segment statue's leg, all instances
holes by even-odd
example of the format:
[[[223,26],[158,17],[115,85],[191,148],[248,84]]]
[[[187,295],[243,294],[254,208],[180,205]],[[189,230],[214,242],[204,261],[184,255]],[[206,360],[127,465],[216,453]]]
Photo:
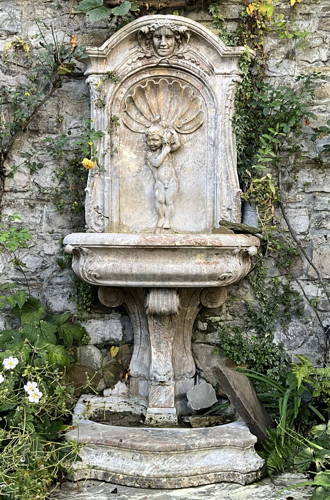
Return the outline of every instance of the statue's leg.
[[[158,217],[157,227],[161,229],[164,225],[164,220],[165,214],[164,210],[165,206],[165,190],[164,186],[160,181],[156,181],[155,186],[155,193],[156,209]]]
[[[165,191],[164,219],[165,218],[163,227],[169,229],[171,226],[171,220],[173,215],[174,209],[174,202],[177,195],[178,189],[178,183],[176,178],[172,178],[168,185],[167,189]]]

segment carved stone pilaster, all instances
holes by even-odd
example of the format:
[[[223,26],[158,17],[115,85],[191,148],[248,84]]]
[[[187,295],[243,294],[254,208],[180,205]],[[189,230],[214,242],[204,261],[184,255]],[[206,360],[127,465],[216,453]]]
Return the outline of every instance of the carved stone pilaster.
[[[149,332],[151,355],[151,361],[149,375],[150,384],[148,406],[146,417],[146,424],[165,424],[176,423],[177,419],[175,407],[175,384],[173,368],[173,341],[176,330],[176,316],[178,312],[179,298],[175,289],[150,289],[147,296],[146,303],[146,309]]]

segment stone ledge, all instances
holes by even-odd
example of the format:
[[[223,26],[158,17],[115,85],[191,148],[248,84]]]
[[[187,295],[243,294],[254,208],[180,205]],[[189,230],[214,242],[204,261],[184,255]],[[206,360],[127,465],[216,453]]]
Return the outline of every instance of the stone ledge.
[[[193,487],[206,485],[221,482],[231,482],[243,485],[249,484],[261,478],[261,473],[257,472],[243,473],[224,471],[216,473],[209,473],[192,475],[187,477],[181,475],[176,477],[169,478],[153,477],[140,477],[124,474],[120,472],[115,473],[98,469],[91,469],[75,471],[72,477],[75,481],[90,479],[124,485],[129,487],[138,488],[155,489],[171,489]],[[168,456],[167,460],[171,459]]]
[[[242,422],[236,422],[208,428],[183,428],[123,427],[92,422],[90,423],[82,423],[75,429],[70,431],[65,435],[69,441],[74,440],[80,443],[115,447],[138,451],[161,452],[172,452],[196,450],[216,448],[220,446],[227,446],[242,449],[248,448],[254,445],[257,440],[255,436],[250,433],[246,425]]]
[[[52,500],[109,500],[111,499],[120,500],[207,500],[286,500],[290,498],[293,500],[305,500],[310,499],[312,490],[306,487],[302,488],[293,488],[288,491],[287,487],[306,480],[305,476],[301,474],[283,474],[271,480],[268,478],[254,484],[243,486],[233,483],[226,483],[224,482],[205,486],[172,490],[167,489],[155,490],[134,488],[96,481],[82,481],[78,483],[65,482],[52,496]]]

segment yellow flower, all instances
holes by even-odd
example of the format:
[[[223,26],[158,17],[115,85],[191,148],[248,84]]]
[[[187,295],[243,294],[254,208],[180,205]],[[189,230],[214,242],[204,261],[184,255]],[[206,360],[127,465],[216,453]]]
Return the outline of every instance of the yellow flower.
[[[96,165],[97,164],[93,161],[87,158],[84,158],[81,163],[82,163],[83,167],[87,169],[91,169],[95,167]]]
[[[24,96],[30,96],[32,95],[28,92],[26,92],[25,91]]]

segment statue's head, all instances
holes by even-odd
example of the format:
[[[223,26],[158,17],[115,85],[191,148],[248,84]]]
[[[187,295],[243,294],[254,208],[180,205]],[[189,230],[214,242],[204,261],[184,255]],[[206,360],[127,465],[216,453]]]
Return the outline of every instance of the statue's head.
[[[151,151],[155,151],[161,148],[164,142],[165,131],[164,130],[161,126],[155,125],[150,127],[146,133],[146,140],[147,144]]]
[[[189,41],[189,36],[187,28],[173,23],[165,22],[158,22],[146,26],[141,29],[139,33],[138,38],[141,47],[148,51],[152,51],[160,57],[170,57],[176,50],[180,50],[183,45]]]

